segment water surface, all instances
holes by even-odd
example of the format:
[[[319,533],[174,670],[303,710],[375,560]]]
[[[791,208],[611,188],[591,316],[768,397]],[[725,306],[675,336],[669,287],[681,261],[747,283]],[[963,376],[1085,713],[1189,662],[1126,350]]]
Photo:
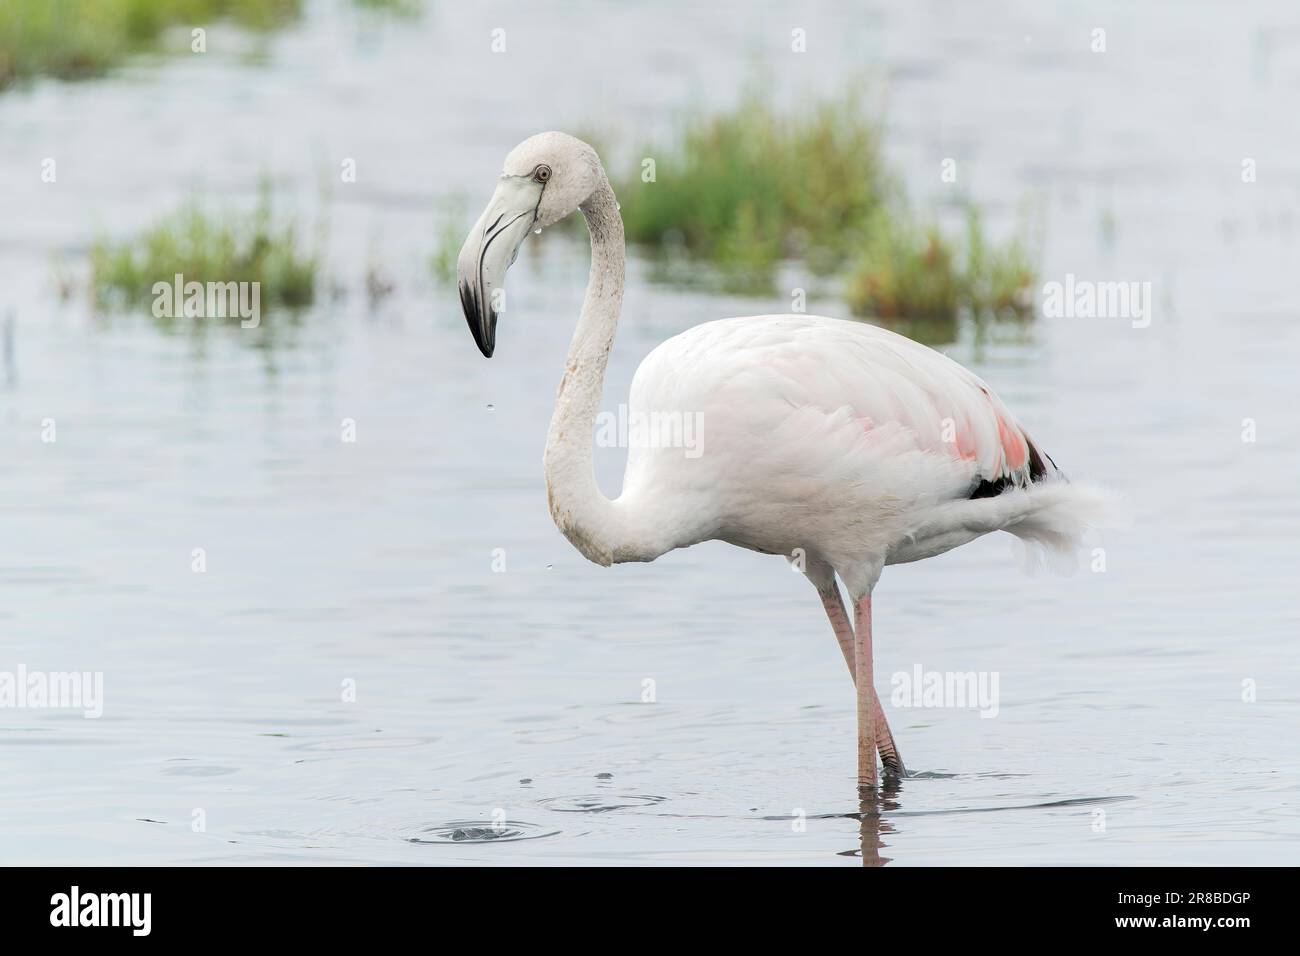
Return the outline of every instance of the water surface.
[[[935,3],[879,5],[848,15],[832,5],[577,4],[561,14],[530,6],[432,4],[417,22],[363,17],[346,4],[319,2],[250,62],[238,33],[214,30],[208,55],[139,59],[104,82],[38,85],[0,97],[0,315],[13,314],[12,356],[0,382],[0,668],[103,671],[106,700],[101,720],[61,711],[0,710],[0,860],[7,863],[832,864],[1295,863],[1300,833],[1294,543],[1300,526],[1295,480],[1300,132],[1292,120],[1300,66],[1300,15],[1277,6],[1106,5],[1082,11]],[[1147,329],[1123,319],[1044,319],[1028,328],[958,329],[944,349],[988,379],[1067,472],[1113,485],[1131,502],[1132,527],[1105,535],[1105,572],[1026,577],[1004,537],[887,573],[876,597],[880,686],[914,667],[999,674],[998,717],[963,708],[889,710],[912,776],[863,809],[854,795],[853,689],[813,591],[781,561],[710,543],[645,565],[602,569],[586,563],[550,524],[539,462],[551,403],[585,281],[586,250],[550,237],[520,257],[492,363],[477,355],[451,293],[428,277],[439,200],[459,192],[483,202],[506,150],[537,129],[603,127],[624,141],[670,132],[685,108],[723,108],[762,70],[794,109],[861,76],[887,102],[888,151],[918,203],[953,211],[939,162],[957,157],[960,185],[1004,232],[1025,203],[1042,218],[1045,276],[1152,281],[1157,307]],[[56,294],[51,263],[83,276],[91,237],[128,234],[196,192],[220,206],[249,206],[265,173],[308,222],[328,225],[328,252],[342,287],[268,348],[237,329],[161,332],[144,313],[106,318]],[[664,337],[721,315],[788,310],[788,299],[725,299],[657,287],[635,260],[604,404],[616,409],[641,358]],[[372,309],[361,289],[375,263],[396,281],[397,293]],[[602,484],[616,494],[622,451],[598,453]],[[833,295],[813,295],[810,311],[844,315]],[[789,53],[791,27],[808,30],[809,54]],[[508,53],[489,53],[489,30],[507,29]],[[338,183],[339,162],[356,158],[359,182]],[[38,181],[43,157],[58,159],[57,184]],[[1108,29],[1105,55],[1087,49],[1097,25]],[[206,549],[207,573],[191,572],[192,549]],[[343,418],[357,422],[357,442],[339,441]],[[43,420],[57,421],[57,443],[40,441]],[[1245,157],[1257,160],[1257,182],[1240,180]]]

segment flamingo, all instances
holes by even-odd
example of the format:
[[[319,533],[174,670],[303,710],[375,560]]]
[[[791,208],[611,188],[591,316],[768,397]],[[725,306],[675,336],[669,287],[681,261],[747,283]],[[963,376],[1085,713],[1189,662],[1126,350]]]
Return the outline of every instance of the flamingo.
[[[991,532],[1006,531],[1051,552],[1070,553],[1097,519],[1105,497],[1101,490],[1069,482],[989,387],[973,373],[937,351],[871,324],[805,314],[764,315],[709,321],[660,343],[640,364],[630,388],[629,419],[692,416],[701,428],[697,451],[642,442],[631,444],[621,494],[612,501],[602,494],[594,477],[592,436],[624,293],[625,233],[614,191],[594,148],[565,132],[543,132],[523,141],[508,154],[494,193],[457,257],[458,287],[463,311],[479,350],[490,359],[504,302],[504,277],[525,238],[580,209],[588,228],[592,252],[589,282],[560,383],[543,456],[549,510],[557,527],[582,555],[600,565],[651,561],[671,551],[713,539],[791,560],[816,588],[856,688],[857,786],[875,792],[879,763],[889,775],[905,776],[903,759],[873,684],[873,592],[884,567],[939,555]],[[841,595],[837,577],[850,597],[852,619]]]

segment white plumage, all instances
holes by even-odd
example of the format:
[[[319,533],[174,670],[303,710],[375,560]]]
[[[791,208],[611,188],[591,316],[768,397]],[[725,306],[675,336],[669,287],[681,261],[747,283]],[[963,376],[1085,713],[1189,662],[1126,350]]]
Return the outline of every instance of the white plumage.
[[[999,399],[977,376],[941,354],[894,333],[867,324],[806,315],[776,315],[720,320],[695,327],[663,343],[644,360],[633,381],[629,406],[632,417],[697,415],[701,454],[691,460],[679,448],[632,447],[620,502],[658,516],[654,524],[670,537],[650,549],[677,547],[715,538],[773,554],[812,553],[840,569],[874,555],[891,565],[937,554],[1016,519],[1026,521],[1040,498],[1036,489],[1004,498],[970,498],[982,481],[1030,488],[1032,442]],[[1041,477],[1060,478],[1046,459]]]
[[[1071,553],[1107,501],[1097,489],[1068,483],[984,381],[949,358],[904,337],[867,324],[807,315],[769,315],[712,321],[677,335],[656,348],[640,365],[630,390],[629,417],[640,421],[692,419],[694,441],[690,447],[637,444],[630,447],[622,494],[611,502],[596,487],[592,462],[592,433],[623,294],[624,256],[622,223],[612,189],[592,148],[566,134],[546,133],[528,139],[508,155],[498,191],[468,238],[460,258],[461,300],[476,341],[487,356],[495,348],[496,292],[520,243],[534,226],[547,226],[580,207],[592,238],[592,274],[560,386],[546,447],[545,466],[550,509],[558,527],[583,554],[600,564],[651,560],[670,550],[713,539],[797,561],[817,588],[858,688],[859,785],[875,785],[877,751],[889,769],[902,774],[902,762],[871,681],[871,593],[883,567],[937,555],[993,531],[1004,530],[1059,553]],[[851,624],[834,578],[843,580],[855,608]]]

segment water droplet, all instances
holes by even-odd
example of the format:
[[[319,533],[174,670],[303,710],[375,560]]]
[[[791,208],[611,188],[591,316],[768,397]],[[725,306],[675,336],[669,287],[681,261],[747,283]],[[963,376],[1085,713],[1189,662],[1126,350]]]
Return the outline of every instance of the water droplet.
[[[603,772],[595,775],[596,779],[603,779],[601,780],[613,779],[613,773]]]
[[[542,234],[542,229],[543,228],[539,227],[538,228],[534,230],[534,235],[538,235]]]
[[[546,570],[550,570],[554,567],[553,566],[552,564],[547,564],[546,566]]]
[[[491,403],[489,403],[485,406],[487,410],[494,410],[495,406]]]

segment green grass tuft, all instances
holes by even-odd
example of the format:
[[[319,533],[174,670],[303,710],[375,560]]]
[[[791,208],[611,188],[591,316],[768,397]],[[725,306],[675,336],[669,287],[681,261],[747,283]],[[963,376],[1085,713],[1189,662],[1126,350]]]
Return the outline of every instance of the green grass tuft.
[[[863,252],[848,279],[845,293],[852,313],[861,316],[874,316],[888,321],[903,320],[931,321],[952,319],[965,310],[978,319],[1032,318],[1032,289],[1036,281],[1036,268],[1025,241],[1016,237],[1002,247],[993,246],[984,235],[976,209],[968,208],[965,246],[947,239],[936,226],[916,227],[903,216],[881,212],[870,222]]]
[[[800,257],[820,275],[835,272],[851,257],[860,226],[894,191],[880,161],[878,133],[853,99],[824,105],[803,117],[785,117],[772,110],[761,94],[750,93],[732,113],[686,124],[677,149],[666,152],[648,148],[641,155],[655,160],[655,182],[644,182],[640,161],[635,174],[616,182],[629,241],[672,255],[676,250],[710,262],[723,273],[730,288],[760,290],[768,288],[776,265],[786,257]]]
[[[132,241],[115,243],[99,239],[92,248],[92,288],[96,305],[104,309],[136,307],[152,302],[155,282],[171,282],[176,274],[182,274],[187,282],[259,282],[262,308],[278,305],[293,309],[304,307],[313,302],[320,265],[318,254],[301,251],[295,222],[276,223],[268,194],[265,190],[256,210],[246,217],[220,220],[206,213],[197,203],[189,203],[172,216],[153,225]]]
[[[930,321],[955,315],[961,303],[963,279],[953,250],[936,227],[920,228],[881,209],[870,220],[864,239],[865,245],[859,262],[851,274],[846,289],[846,297],[854,314],[875,316],[888,321],[903,319]]]
[[[686,124],[673,151],[644,150],[642,156],[655,159],[655,181],[644,182],[641,158],[630,175],[615,178],[628,240],[651,251],[660,261],[659,276],[692,282],[700,265],[707,264],[728,291],[770,293],[781,262],[794,258],[818,276],[846,276],[846,296],[854,314],[923,321],[953,319],[963,309],[980,316],[1031,315],[1035,264],[1024,241],[1016,238],[1001,248],[988,241],[972,208],[963,242],[946,236],[936,225],[920,225],[881,155],[879,130],[853,97],[833,102],[801,115],[776,114],[762,94],[750,93],[728,114]]]
[[[430,271],[435,282],[441,285],[451,287],[455,285],[458,256],[472,222],[468,212],[468,202],[462,194],[456,194],[441,201],[438,207],[434,250],[429,261]]]
[[[354,6],[360,9],[376,13],[388,14],[400,18],[409,19],[418,17],[424,13],[424,5],[423,0],[352,0]]]
[[[303,0],[4,0],[0,5],[0,89],[15,81],[41,75],[70,79],[98,77],[129,54],[155,48],[166,29],[205,26],[224,18],[250,29],[269,31],[299,17]]]

